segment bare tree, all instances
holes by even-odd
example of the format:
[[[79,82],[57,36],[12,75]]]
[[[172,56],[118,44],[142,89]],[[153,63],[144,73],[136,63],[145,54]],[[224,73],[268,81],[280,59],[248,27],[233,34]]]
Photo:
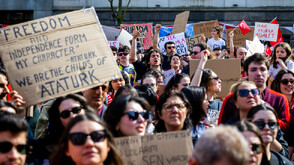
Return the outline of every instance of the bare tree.
[[[123,12],[122,5],[122,0],[118,0],[118,7],[115,11],[113,4],[113,0],[108,0],[110,4],[112,11],[114,19],[118,20],[117,21],[117,26],[120,26],[122,23],[124,17],[131,1],[132,0],[128,0],[128,2],[125,9],[124,10]]]

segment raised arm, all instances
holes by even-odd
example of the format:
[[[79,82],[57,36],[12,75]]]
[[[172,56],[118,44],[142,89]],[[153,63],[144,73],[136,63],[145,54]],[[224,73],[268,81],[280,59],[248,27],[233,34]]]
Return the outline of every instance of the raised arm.
[[[234,58],[234,45],[233,41],[234,35],[234,30],[229,33],[230,47],[230,58]]]
[[[209,53],[209,51],[208,50],[204,50],[202,51],[201,52],[201,58],[197,68],[196,69],[195,73],[191,82],[190,86],[200,86],[202,76],[204,67],[208,59]]]
[[[135,26],[134,27],[132,42],[130,53],[130,61],[132,62],[136,62],[138,59],[136,55],[136,48],[137,42],[136,40],[139,35],[140,35],[141,30],[141,28],[138,32]]]
[[[155,27],[155,33],[153,39],[153,49],[160,49],[158,48],[158,44],[159,40],[158,42],[159,38],[159,32],[161,28],[161,24],[156,24]]]

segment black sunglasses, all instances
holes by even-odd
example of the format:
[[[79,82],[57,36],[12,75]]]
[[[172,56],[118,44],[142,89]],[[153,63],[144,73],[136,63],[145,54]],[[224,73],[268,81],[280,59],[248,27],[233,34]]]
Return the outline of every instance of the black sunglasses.
[[[264,151],[263,150],[262,144],[250,144],[250,148],[253,153],[255,154],[259,154]]]
[[[149,118],[149,113],[147,111],[139,112],[133,111],[129,111],[124,113],[125,116],[125,114],[129,116],[127,117],[132,121],[134,121],[138,119],[139,115],[139,114],[146,120],[150,119]]]
[[[191,53],[196,55],[201,52],[194,51]]]
[[[14,145],[10,142],[4,141],[5,142],[0,142],[0,152],[2,153],[6,153],[10,151]],[[22,144],[15,146],[17,150],[20,154],[26,154],[28,149],[28,146],[25,144]]]
[[[263,121],[254,121],[254,123],[260,130],[264,129],[265,125],[267,124],[269,128],[269,129],[273,130],[278,126],[277,122],[270,122],[266,123]]]
[[[119,53],[118,56],[126,56],[130,53]]]
[[[213,77],[214,80],[220,80],[220,78],[218,77]]]
[[[103,90],[104,92],[108,90],[108,86],[105,85],[102,85],[98,86],[97,86],[91,89],[96,90],[100,89],[100,87],[102,88],[102,92]]]
[[[62,111],[59,115],[60,115],[60,117],[65,119],[69,117],[70,116],[70,112],[74,113],[72,114],[76,114],[80,113],[83,108],[83,106],[77,106],[79,107],[74,107],[70,110],[66,110]]]
[[[288,85],[289,81],[292,85],[294,82],[294,80],[293,79],[287,80],[288,79],[284,79],[280,81],[283,85]]]
[[[175,48],[175,46],[169,46],[166,48],[170,49]]]
[[[252,90],[244,89],[239,89],[238,92],[240,97],[248,97],[249,93],[250,92],[253,96],[258,95],[259,95],[259,90],[257,89],[250,89]]]
[[[68,139],[70,139],[72,143],[72,144],[77,145],[81,145],[85,144],[87,137],[90,136],[94,143],[95,142],[100,142],[104,141],[105,137],[106,139],[106,135],[107,135],[105,130],[100,130],[98,131],[94,131],[89,134],[86,134],[81,132],[73,133],[69,134]]]

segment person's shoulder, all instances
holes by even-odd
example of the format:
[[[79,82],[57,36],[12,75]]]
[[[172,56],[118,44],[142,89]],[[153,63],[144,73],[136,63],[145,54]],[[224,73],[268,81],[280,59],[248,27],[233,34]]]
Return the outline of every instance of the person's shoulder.
[[[280,165],[294,165],[292,163],[289,159],[277,152],[272,150],[270,150],[272,157],[273,155],[278,158],[279,162]]]

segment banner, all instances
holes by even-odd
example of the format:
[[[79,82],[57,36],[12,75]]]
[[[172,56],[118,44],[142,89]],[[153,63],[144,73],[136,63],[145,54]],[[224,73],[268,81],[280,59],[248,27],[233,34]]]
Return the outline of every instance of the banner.
[[[188,50],[192,51],[194,45],[200,42],[201,38],[201,36],[202,34],[198,35],[197,35],[193,37],[186,38],[186,42]]]
[[[255,53],[262,53],[260,54],[264,53],[264,45],[262,44],[257,36],[255,36],[254,40],[251,42],[247,42],[249,43],[248,46],[249,48],[246,55],[244,59],[245,60],[249,57]]]
[[[272,41],[276,42],[277,40],[278,31],[279,27],[279,24],[273,24],[267,23],[255,22],[255,25],[254,36],[256,36],[261,40],[268,41]]]
[[[143,24],[123,24],[121,25],[121,29],[123,29],[130,33],[133,36],[134,26],[136,26],[136,29],[139,30],[141,29],[141,34],[138,36],[139,42],[140,43],[142,44],[144,49],[147,49],[152,46],[153,34],[152,29],[152,23],[147,23]]]
[[[211,20],[213,21],[208,21],[194,24],[193,27],[194,31],[194,35],[198,35],[203,33],[204,34],[206,38],[210,38],[212,37],[211,35],[211,31],[212,27],[216,26],[217,24],[218,26],[218,21],[216,20]]]
[[[169,41],[173,41],[175,43],[176,51],[177,54],[182,55],[187,54],[188,52],[187,46],[184,33],[179,33],[177,34],[176,34],[164,37],[159,38],[159,47],[161,51],[161,52],[165,52],[164,44]]]
[[[41,102],[71,93],[75,93],[90,88],[94,87],[121,76],[120,72],[110,49],[94,8],[75,11],[31,21],[7,27],[0,29],[0,54],[8,75],[9,80],[14,90],[18,91],[21,96],[23,96],[27,106],[34,105]]]
[[[117,40],[118,37],[120,33],[120,29],[115,28],[106,26],[104,25],[102,25],[102,28],[105,34],[108,41],[113,41]]]
[[[154,164],[163,165],[167,164],[176,165],[183,165],[187,163],[189,158],[192,154],[193,148],[191,133],[188,129],[187,131],[181,131],[162,133],[158,133],[153,135],[137,136],[132,136],[119,138],[115,138],[116,146],[120,152],[123,159],[126,165],[149,165]]]
[[[118,50],[119,48],[119,42],[117,41],[108,41],[109,46],[113,46],[117,48]]]
[[[238,28],[237,27],[234,31],[234,35],[233,42],[235,47],[245,47],[246,45],[246,40],[253,40],[254,31],[254,27],[250,27],[251,31],[250,31],[244,35],[242,33],[240,29]],[[234,29],[226,29],[226,38],[227,40],[226,41],[227,47],[229,50],[230,46],[230,40],[229,33]]]

